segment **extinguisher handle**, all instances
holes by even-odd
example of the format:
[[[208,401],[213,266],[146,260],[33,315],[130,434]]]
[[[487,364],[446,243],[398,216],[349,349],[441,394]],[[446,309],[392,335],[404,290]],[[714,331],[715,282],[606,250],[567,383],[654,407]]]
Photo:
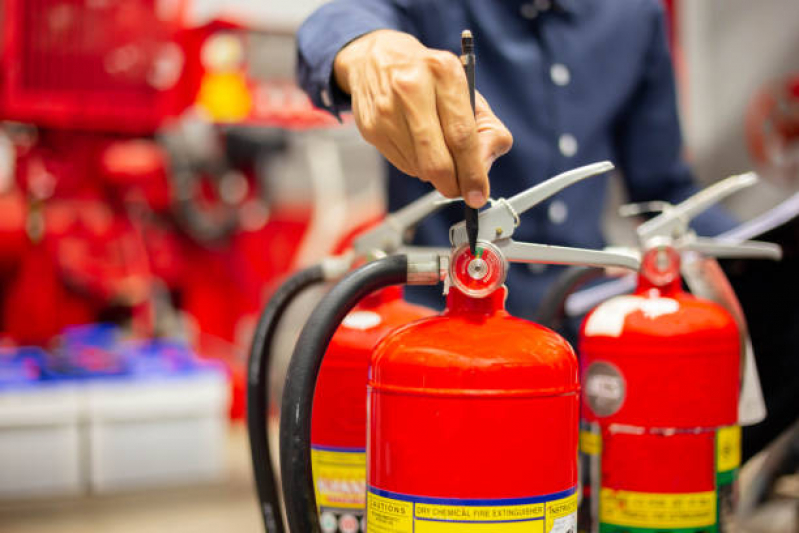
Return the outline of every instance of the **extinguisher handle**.
[[[723,199],[738,191],[752,186],[758,182],[758,176],[753,172],[728,177],[702,190],[675,206],[670,206],[664,202],[659,206],[663,210],[661,214],[642,224],[638,227],[637,231],[642,243],[654,237],[677,237],[687,232],[689,223],[692,219]],[[634,208],[626,208],[627,212]]]
[[[580,265],[604,268],[609,267],[616,267],[636,270],[640,268],[641,261],[639,255],[634,252],[590,250],[586,249],[517,242],[510,239],[505,239],[494,243],[503,253],[507,261],[521,263],[541,263],[567,265]]]
[[[727,243],[713,239],[694,237],[681,244],[677,247],[680,251],[690,251],[697,252],[706,256],[718,258],[748,258],[778,260],[782,259],[782,248],[778,245],[773,243],[757,241],[747,241],[740,243]]]
[[[386,216],[382,222],[373,228],[356,238],[353,243],[353,248],[358,255],[364,255],[373,254],[376,250],[387,255],[398,252],[408,240],[410,231],[425,218],[458,199],[449,199],[436,191],[432,191],[404,207]]]
[[[613,164],[609,161],[602,161],[573,169],[560,174],[511,197],[508,202],[519,215],[566,188],[585,179],[603,174],[615,168]]]
[[[613,169],[614,165],[609,160],[583,166],[562,173],[524,191],[508,199],[491,199],[491,207],[485,209],[479,213],[479,225],[478,240],[489,242],[510,238],[520,223],[520,215],[540,203],[566,188],[585,179],[605,173]],[[458,248],[464,243],[469,242],[467,229],[464,221],[450,227],[450,240],[454,248]]]

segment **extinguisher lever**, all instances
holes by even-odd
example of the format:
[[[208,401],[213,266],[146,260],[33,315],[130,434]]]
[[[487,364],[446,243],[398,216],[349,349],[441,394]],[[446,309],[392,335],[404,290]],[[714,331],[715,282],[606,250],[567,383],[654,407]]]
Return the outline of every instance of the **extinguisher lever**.
[[[479,225],[478,240],[489,242],[510,238],[520,223],[521,214],[566,188],[585,179],[605,173],[615,167],[610,161],[603,161],[576,168],[553,177],[508,199],[491,199],[491,206],[479,213]],[[456,248],[468,241],[468,234],[464,221],[452,226],[450,230],[450,242]]]
[[[367,255],[378,251],[388,255],[399,251],[408,239],[410,231],[422,220],[457,199],[448,199],[436,191],[432,191],[402,208],[386,216],[382,222],[353,241],[353,248],[358,255]]]
[[[640,269],[640,258],[636,252],[590,250],[586,249],[517,242],[510,239],[503,239],[494,243],[502,252],[507,261],[521,263],[541,263],[567,265],[579,265],[599,267],[617,267],[635,270]]]
[[[729,177],[714,184],[702,190],[679,204],[669,207],[661,206],[663,213],[640,225],[637,230],[640,239],[643,243],[654,237],[677,237],[686,232],[690,221],[696,216],[718,202],[734,193],[758,183],[758,176],[752,172]]]
[[[517,214],[521,214],[566,188],[585,179],[605,173],[613,169],[615,165],[608,161],[603,161],[576,168],[560,174],[526,190],[514,196],[506,201]]]
[[[680,251],[691,251],[699,253],[706,256],[718,258],[746,258],[780,260],[782,257],[782,250],[779,245],[772,243],[757,241],[747,241],[740,243],[727,243],[712,239],[695,237],[677,246]]]

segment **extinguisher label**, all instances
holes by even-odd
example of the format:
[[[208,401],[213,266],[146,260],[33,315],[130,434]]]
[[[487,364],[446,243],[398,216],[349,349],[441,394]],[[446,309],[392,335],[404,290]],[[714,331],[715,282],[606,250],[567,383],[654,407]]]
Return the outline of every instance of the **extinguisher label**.
[[[716,440],[717,455],[716,462],[716,467],[719,474],[733,471],[739,467],[741,460],[741,430],[740,426],[729,426],[718,429]]]
[[[602,445],[601,434],[597,431],[593,431],[590,429],[582,429],[580,432],[580,451],[586,455],[597,456],[601,454]]]
[[[320,523],[323,533],[357,533],[363,531],[363,512],[366,502],[366,466],[365,449],[343,449],[312,446],[312,467],[320,516]]]
[[[576,487],[566,491],[538,497],[491,500],[475,500],[417,497],[385,491],[371,487],[367,496],[367,523],[369,533],[466,533],[497,532],[499,527],[503,533],[576,533],[577,492]]]
[[[718,533],[729,533],[736,530],[736,523],[735,512],[737,500],[736,481],[738,469],[741,461],[741,429],[739,425],[719,428],[716,435],[716,481],[718,496]]]
[[[654,493],[623,490],[618,486],[613,489],[603,486],[601,472],[605,445],[600,424],[581,421],[580,443],[583,496],[579,511],[579,532],[617,533],[659,533],[665,531],[673,533],[694,533],[703,532],[728,533],[734,531],[736,490],[735,483],[741,459],[741,430],[739,426],[730,426],[711,429],[698,428],[689,432],[697,435],[709,432],[715,439],[715,470],[716,488],[712,491],[688,493]],[[626,429],[636,434],[656,433],[662,435],[681,434],[675,431],[667,432],[653,428],[635,428],[630,426]]]
[[[600,521],[603,525],[611,525],[652,529],[681,529],[713,526],[716,522],[716,491],[692,493],[668,494],[634,492],[602,488],[600,492]],[[602,526],[600,531],[607,531]]]

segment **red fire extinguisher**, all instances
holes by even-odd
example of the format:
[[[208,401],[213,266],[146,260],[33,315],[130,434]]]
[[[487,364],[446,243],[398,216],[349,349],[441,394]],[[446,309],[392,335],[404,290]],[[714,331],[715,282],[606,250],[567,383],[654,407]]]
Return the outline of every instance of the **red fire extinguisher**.
[[[366,455],[366,384],[369,356],[380,338],[393,329],[434,313],[431,309],[405,302],[400,287],[390,287],[366,296],[344,319],[329,344],[315,392],[311,439],[317,502],[324,531],[361,532],[365,503]],[[279,407],[268,408],[268,374],[274,336],[284,311],[308,287],[338,279],[354,266],[367,260],[402,250],[414,227],[424,218],[450,202],[437,192],[432,192],[404,208],[387,216],[381,223],[353,239],[350,249],[342,255],[329,258],[290,277],[272,296],[259,321],[251,349],[248,372],[248,400],[247,419],[256,484],[267,532],[283,532],[283,523],[280,519],[278,493],[269,453],[269,420],[273,412],[279,412]]]
[[[327,344],[341,321],[364,296],[379,289],[400,284],[437,284],[444,271],[449,292],[446,312],[405,326],[385,336],[371,356],[368,385],[367,479],[367,530],[373,533],[516,531],[573,532],[576,528],[579,383],[576,358],[569,344],[554,332],[508,314],[504,309],[506,290],[503,286],[508,262],[610,265],[638,269],[639,261],[634,255],[522,243],[511,240],[520,214],[569,185],[612,169],[611,163],[599,163],[562,174],[508,200],[499,200],[480,213],[477,254],[470,253],[465,223],[454,225],[449,233],[453,251],[446,255],[409,254],[392,256],[366,265],[344,278],[320,302],[300,335],[288,372],[281,414],[280,447],[283,493],[291,532],[325,532],[318,520],[312,470],[311,415],[317,378]]]
[[[757,242],[729,243],[697,237],[687,226],[690,219],[723,197],[757,181],[754,175],[746,174],[721,181],[676,206],[661,204],[662,213],[638,227],[642,257],[636,292],[608,300],[589,313],[583,322],[578,346],[583,384],[580,444],[582,463],[583,499],[580,512],[580,531],[609,533],[686,532],[731,532],[735,497],[735,481],[741,453],[739,416],[742,358],[741,332],[735,316],[718,303],[684,292],[681,283],[691,275],[684,267],[695,260],[690,256],[780,258],[779,246]]]

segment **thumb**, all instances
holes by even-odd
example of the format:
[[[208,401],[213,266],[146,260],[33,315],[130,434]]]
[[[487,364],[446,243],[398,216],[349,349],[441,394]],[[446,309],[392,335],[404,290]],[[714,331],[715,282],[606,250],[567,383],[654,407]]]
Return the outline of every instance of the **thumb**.
[[[505,154],[510,150],[513,144],[513,136],[507,128],[492,111],[488,103],[482,95],[477,92],[475,104],[476,109],[475,116],[478,133],[478,138],[481,158],[488,172],[496,159]]]

